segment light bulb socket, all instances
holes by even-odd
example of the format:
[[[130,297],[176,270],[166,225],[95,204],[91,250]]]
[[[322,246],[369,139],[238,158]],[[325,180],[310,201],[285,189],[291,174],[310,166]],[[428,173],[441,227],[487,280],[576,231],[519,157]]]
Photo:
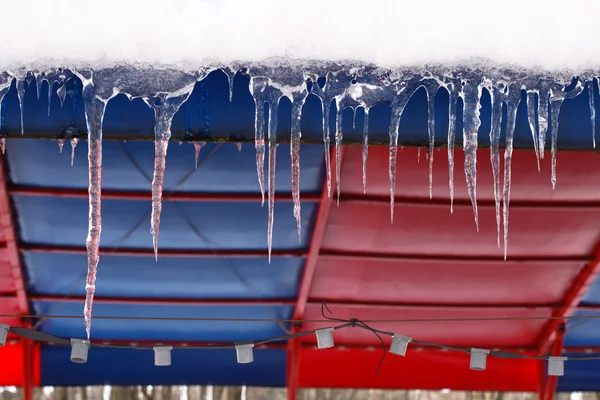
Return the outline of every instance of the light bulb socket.
[[[237,358],[237,363],[243,364],[252,363],[254,359],[253,354],[254,343],[240,343],[235,345]]]
[[[393,334],[392,338],[392,342],[390,348],[390,353],[395,354],[401,356],[405,356],[408,344],[412,341],[412,338],[406,336]]]
[[[90,341],[82,339],[71,339],[71,356],[70,358],[72,362],[79,363],[87,363],[88,351],[90,347]]]
[[[558,356],[556,357],[550,356],[548,359],[548,375],[551,376],[563,376],[564,374],[564,362],[569,358],[565,357]]]
[[[171,354],[172,346],[153,346],[154,354],[154,362],[155,366],[171,366]]]
[[[7,336],[10,330],[10,326],[5,324],[0,324],[0,347],[5,345],[6,343]]]
[[[319,349],[323,349],[330,348],[334,347],[334,343],[333,334],[334,328],[327,328],[323,329],[314,330],[317,338],[317,345]]]
[[[490,352],[490,350],[473,348],[470,351],[470,369],[475,370],[482,371],[486,369],[486,360],[487,356]]]

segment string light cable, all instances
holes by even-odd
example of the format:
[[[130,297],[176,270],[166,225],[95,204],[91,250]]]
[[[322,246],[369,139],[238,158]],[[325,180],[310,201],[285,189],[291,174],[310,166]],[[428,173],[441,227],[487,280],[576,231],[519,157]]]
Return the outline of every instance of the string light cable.
[[[334,332],[345,329],[362,329],[373,333],[378,339],[382,346],[383,354],[376,371],[378,375],[384,360],[388,353],[400,356],[405,356],[410,344],[469,354],[470,358],[470,369],[480,371],[485,370],[487,357],[510,359],[526,359],[545,360],[548,364],[547,373],[551,376],[564,376],[564,361],[579,361],[600,360],[600,356],[578,356],[574,357],[535,355],[489,349],[459,347],[433,342],[419,340],[397,333],[380,330],[369,325],[367,320],[361,320],[356,318],[344,319],[326,315],[326,311],[332,314],[324,301],[321,310],[324,321],[329,321],[337,324],[327,327],[293,333],[261,340],[224,343],[210,343],[192,346],[188,345],[174,346],[157,343],[156,345],[112,344],[101,343],[79,338],[65,338],[30,328],[0,324],[0,346],[4,346],[9,333],[31,340],[61,346],[67,346],[71,348],[71,361],[78,363],[87,363],[89,348],[125,348],[154,351],[156,366],[171,366],[171,351],[184,349],[197,350],[203,349],[236,350],[237,363],[246,364],[254,361],[254,347],[296,339],[315,334],[318,349],[334,348]],[[391,336],[391,343],[388,348],[383,338]]]

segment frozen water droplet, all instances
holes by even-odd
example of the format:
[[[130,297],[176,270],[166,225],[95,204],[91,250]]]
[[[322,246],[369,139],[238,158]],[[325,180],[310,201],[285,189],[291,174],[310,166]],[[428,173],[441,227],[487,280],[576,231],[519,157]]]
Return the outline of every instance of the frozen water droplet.
[[[193,143],[195,154],[195,168],[197,171],[198,165],[199,155],[201,150],[206,144],[206,142],[202,141],[195,141]]]
[[[65,140],[66,139],[58,139],[57,141],[59,149],[59,152],[62,154],[64,144]]]
[[[75,154],[75,149],[79,141],[79,139],[77,138],[73,138],[70,140],[71,146],[71,167],[73,167]]]
[[[364,194],[366,194],[367,176],[367,164],[369,145],[368,133],[369,123],[369,108],[365,107],[365,111],[363,133],[363,140],[362,157],[363,191]]]
[[[240,142],[236,142],[235,145],[239,153],[240,152],[242,151],[242,143]]]

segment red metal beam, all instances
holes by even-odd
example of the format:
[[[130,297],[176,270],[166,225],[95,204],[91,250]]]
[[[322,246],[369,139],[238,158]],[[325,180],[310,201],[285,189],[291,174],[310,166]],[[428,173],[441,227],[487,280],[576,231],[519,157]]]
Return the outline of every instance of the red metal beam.
[[[594,251],[594,257],[580,272],[567,293],[562,307],[556,309],[552,316],[556,318],[571,316],[578,306],[582,298],[593,283],[600,272],[600,242],[598,242]],[[538,342],[539,344],[540,354],[546,354],[550,347],[551,343],[555,340],[559,325],[564,324],[564,320],[558,319],[554,319],[547,324]]]
[[[227,193],[179,192],[165,193],[163,199],[174,201],[189,202],[255,202],[260,200],[260,193]],[[65,198],[88,198],[88,189],[57,188],[45,188],[22,186],[10,186],[8,190],[10,195],[27,196],[41,196]],[[136,200],[151,201],[151,193],[147,191],[136,191],[102,190],[102,199],[119,200]],[[305,201],[318,201],[321,195],[317,193],[303,193],[301,198]],[[291,202],[293,199],[289,193],[276,193],[275,201]]]
[[[161,249],[160,253],[161,257],[215,258],[217,257],[226,258],[254,258],[258,257],[267,258],[266,250],[222,250],[200,249]],[[30,244],[20,243],[20,250],[25,251],[60,254],[87,254],[85,247],[75,246],[61,246]],[[154,251],[150,248],[118,248],[114,249],[108,248],[100,249],[100,255],[141,256],[154,257]],[[272,250],[272,257],[305,257],[308,253],[304,250]]]
[[[291,299],[175,299],[145,298],[101,297],[96,296],[94,299],[95,304],[116,304],[139,305],[168,306],[267,306],[271,307],[284,306],[290,306],[295,304],[295,300]],[[72,296],[46,295],[44,296],[30,296],[30,301],[49,302],[75,302],[82,303],[86,300],[84,296]]]
[[[565,326],[562,324],[558,327],[554,342],[551,355],[556,357],[562,355],[565,333]],[[543,400],[553,400],[555,396],[558,377],[556,376],[547,376],[546,383],[544,391],[544,396]]]
[[[0,237],[4,243],[5,249],[5,263],[11,270],[16,289],[16,296],[20,313],[24,315],[29,314],[29,308],[21,264],[20,254],[17,242],[17,237],[13,221],[14,221],[11,206],[10,197],[7,191],[7,181],[4,163],[4,158],[0,162]]]
[[[304,267],[298,295],[293,316],[293,319],[299,320],[303,318],[312,283],[315,273],[319,256],[327,225],[332,204],[333,198],[336,194],[334,189],[332,197],[328,197],[327,180],[324,179],[317,215],[315,220],[307,257]],[[286,383],[288,400],[296,400],[299,376],[299,364],[300,350],[299,339],[288,340],[287,360],[288,358]],[[331,183],[335,186],[336,178],[336,169],[332,164],[331,173]],[[343,161],[346,148],[343,146],[341,150],[341,158],[340,163]],[[335,160],[335,148],[331,148],[331,152],[330,159]],[[293,329],[301,329],[300,324]]]

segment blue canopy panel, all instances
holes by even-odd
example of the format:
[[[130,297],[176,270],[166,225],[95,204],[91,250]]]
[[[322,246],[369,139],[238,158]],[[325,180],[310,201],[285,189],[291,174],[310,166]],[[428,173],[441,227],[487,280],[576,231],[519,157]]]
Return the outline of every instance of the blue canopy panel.
[[[578,361],[567,361],[565,363],[565,371],[564,376],[558,378],[557,391],[565,392],[582,391],[596,392],[600,391],[600,379],[598,379],[598,371],[600,371],[600,360]],[[568,357],[589,357],[589,354],[572,354],[568,353],[562,355]]]
[[[260,202],[185,202],[163,201],[160,230],[160,248],[164,249],[251,250],[266,250],[267,207],[261,207]],[[13,196],[22,242],[62,246],[84,246],[87,233],[88,215],[88,201],[84,198],[63,198],[36,196]],[[149,233],[151,208],[151,201],[115,200],[103,200],[103,220],[102,247],[107,248],[152,248],[152,241]],[[299,243],[292,202],[278,202],[275,206],[273,249],[307,249],[312,224],[315,217],[316,203],[304,202],[302,208],[302,235]]]
[[[284,323],[243,321],[243,322],[194,320],[190,318],[229,319],[289,319],[294,307],[282,306],[209,306],[187,305],[164,305],[96,302],[93,307],[92,339],[98,340],[121,341],[184,342],[228,342],[266,339],[285,335]],[[81,318],[47,318],[41,325],[41,330],[62,337],[85,337],[84,325]],[[46,301],[33,301],[33,308],[37,315],[70,316],[82,315],[82,302]],[[118,319],[118,317],[149,318],[147,319]],[[117,317],[103,319],[102,316]]]
[[[109,384],[114,385],[188,385],[192,384],[274,386],[285,386],[286,368],[286,351],[277,349],[263,349],[254,351],[254,362],[249,364],[237,364],[235,350],[172,350],[172,365],[167,368],[154,366],[153,352],[147,350],[94,348],[90,350],[87,364],[75,364],[69,360],[70,349],[62,347],[43,346],[41,353],[41,385],[62,386],[99,385]]]
[[[583,317],[590,317],[592,318],[572,319],[568,320],[566,328],[566,335],[564,345],[564,347],[576,347],[580,348],[584,347],[591,348],[600,348],[600,338],[597,333],[600,331],[600,312],[594,311],[586,311],[578,310],[572,315]]]
[[[234,144],[220,143],[209,143],[200,151],[198,171],[194,166],[194,147],[186,142],[180,146],[172,142],[168,149],[163,191],[167,193],[172,191],[185,192],[257,193],[256,202],[260,202],[260,190],[257,178],[255,149],[253,145],[243,145],[240,153]],[[7,140],[7,156],[12,184],[45,187],[88,188],[88,177],[87,142],[82,142],[75,150],[74,167],[70,167],[70,148],[67,142],[63,152],[59,153],[56,143],[48,140]],[[149,191],[151,187],[154,161],[154,146],[152,142],[124,142],[105,141],[103,147],[103,190]],[[303,145],[300,152],[301,160],[300,188],[302,193],[318,193],[322,190],[324,155],[323,145]],[[276,191],[280,193],[291,193],[291,170],[289,146],[283,145],[277,148]],[[265,185],[269,184],[265,176]]]
[[[186,132],[210,138],[227,138],[246,140],[254,138],[254,102],[249,91],[249,77],[237,75],[235,79],[233,101],[229,103],[227,78],[222,71],[214,71],[203,80],[206,89],[207,118],[202,118],[203,123],[208,122],[208,126],[200,127],[201,83],[197,84],[189,99],[180,109],[173,120],[172,131],[174,137],[183,137]],[[51,115],[48,117],[48,85],[44,82],[38,99],[35,83],[26,87],[24,105],[24,125],[26,134],[37,136],[59,136],[64,129],[70,126],[81,132],[86,132],[84,110],[81,93],[81,83],[75,78],[69,85],[70,93],[62,107],[54,85],[51,106]],[[141,99],[130,100],[124,95],[118,95],[108,103],[104,120],[104,137],[153,137],[154,114]],[[561,109],[558,146],[562,148],[592,148],[592,139],[588,93],[586,89],[578,97],[565,101]],[[400,142],[405,145],[423,145],[428,142],[426,92],[423,88],[414,94],[404,112],[400,126]],[[303,108],[302,125],[302,137],[317,142],[322,136],[322,116],[320,99],[310,94]],[[389,105],[381,104],[370,109],[370,141],[387,142],[389,129],[390,109]],[[6,97],[6,109],[5,128],[10,136],[20,135],[20,110],[15,83]],[[436,143],[446,143],[448,124],[448,93],[444,90],[438,90],[436,97]],[[531,132],[527,120],[525,97],[524,92],[519,108],[514,146],[532,148]],[[343,121],[343,132],[346,140],[361,141],[364,112],[357,113],[354,125],[352,111],[346,110]],[[491,106],[489,94],[484,89],[482,97],[481,124],[479,139],[482,145],[489,144]],[[278,137],[288,140],[291,124],[291,102],[285,98],[280,103],[278,118]],[[456,141],[459,145],[462,140],[462,101],[459,100]],[[335,113],[331,113],[330,124],[334,123]]]
[[[151,256],[130,257],[126,256],[107,255],[101,256],[96,293],[97,297],[122,298],[208,299],[295,299],[305,258],[293,257],[274,257],[269,264],[265,258],[200,258],[160,257],[158,262]],[[68,254],[40,253],[25,251],[23,258],[28,277],[29,293],[35,295],[84,296],[87,259],[85,254]]]

